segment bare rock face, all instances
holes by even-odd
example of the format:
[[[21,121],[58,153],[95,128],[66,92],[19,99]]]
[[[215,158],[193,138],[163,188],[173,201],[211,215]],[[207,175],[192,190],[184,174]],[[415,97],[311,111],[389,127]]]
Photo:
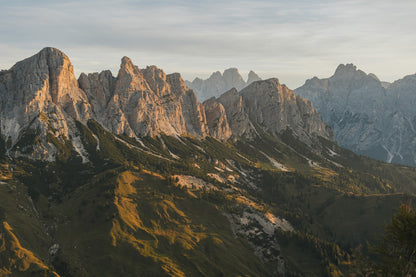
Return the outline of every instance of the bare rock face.
[[[233,135],[238,136],[243,136],[248,138],[252,138],[256,133],[255,127],[253,125],[250,120],[245,106],[242,97],[235,88],[233,88],[222,95],[216,100],[224,106],[226,113],[227,118]]]
[[[167,75],[162,70],[154,66],[141,70],[128,58],[123,57],[117,78],[102,78],[101,83],[93,86],[94,90],[87,90],[88,96],[101,95],[106,102],[104,107],[99,103],[93,103],[94,111],[103,111],[97,115],[97,121],[116,134],[126,134],[130,136],[153,136],[161,133],[178,136],[185,134],[190,134],[197,137],[205,137],[208,133],[203,106],[199,103],[193,91],[187,88],[179,73]],[[86,86],[80,76],[80,82],[82,88],[86,89]]]
[[[229,68],[224,71],[223,76],[225,83],[227,88],[233,88],[233,87],[239,90],[246,86],[246,84],[242,77],[241,76],[237,68]]]
[[[46,137],[50,134],[62,142],[75,139],[77,135],[74,125],[74,120],[86,121],[93,115],[86,94],[79,87],[73,72],[73,68],[67,56],[55,48],[45,48],[37,54],[14,65],[11,69],[0,74],[0,88],[1,110],[0,114],[1,128],[1,134],[13,150],[10,154],[17,156],[28,156],[34,158],[53,160],[57,149]],[[38,135],[37,144],[29,145],[25,144],[29,137],[33,138]]]
[[[250,121],[269,133],[273,135],[277,135],[288,128],[292,130],[303,142],[310,143],[312,137],[320,136],[328,139],[332,139],[332,132],[321,119],[319,115],[310,102],[300,97],[295,96],[294,92],[289,89],[284,85],[280,85],[278,79],[273,78],[266,80],[253,83],[240,92],[244,102]]]
[[[166,74],[160,69],[155,66],[149,66],[142,70],[141,71],[146,81],[149,85],[150,89],[159,96],[163,97],[169,93],[169,87],[166,78]]]
[[[237,68],[230,68],[225,70],[222,75],[219,71],[214,72],[208,79],[204,80],[199,78],[195,78],[193,82],[186,81],[187,86],[195,91],[200,101],[203,101],[212,97],[218,97],[225,92],[233,88],[240,90],[255,81],[262,80],[257,74],[252,71],[249,73],[247,82],[244,81]]]
[[[336,140],[340,145],[358,153],[389,162],[411,165],[416,166],[416,133],[415,129],[416,119],[416,113],[414,109],[416,102],[416,75],[407,76],[391,84],[381,81],[373,74],[367,74],[350,64],[345,65],[340,64],[331,78],[322,79],[314,78],[306,81],[304,85],[296,90],[297,94],[311,101],[327,123],[333,128]]]
[[[210,136],[217,138],[221,140],[226,140],[231,137],[232,133],[231,129],[229,126],[225,110],[223,105],[215,100],[214,97],[204,101],[203,105],[205,110],[206,118]]]
[[[82,90],[84,90],[93,108],[94,113],[99,116],[102,115],[114,91],[116,79],[112,76],[111,71],[107,70],[100,73],[92,73],[87,75],[82,72],[78,80],[79,86]]]
[[[262,80],[254,71],[250,71],[248,75],[247,84],[248,85],[256,81],[258,81]]]
[[[315,135],[331,137],[309,102],[294,96],[293,92],[278,83],[277,79],[254,82],[239,93],[234,87],[217,99],[213,98],[201,104],[193,90],[188,88],[178,72],[167,75],[162,70],[154,66],[149,66],[141,70],[128,57],[123,57],[117,77],[107,70],[100,73],[82,74],[76,81],[71,63],[66,55],[54,48],[45,48],[34,56],[18,63],[9,70],[0,72],[0,133],[6,142],[9,155],[17,157],[22,156],[33,159],[54,160],[63,148],[78,152],[84,162],[88,160],[88,155],[83,147],[76,121],[86,124],[92,118],[114,134],[125,134],[132,137],[155,136],[162,134],[174,136],[190,135],[200,138],[211,136],[221,140],[226,140],[232,136],[252,138],[256,135],[259,127],[275,136],[286,128],[290,128],[304,141]],[[236,69],[228,69],[223,74],[213,73],[212,80],[219,79],[226,87],[232,84],[240,87],[245,84]],[[256,79],[255,73],[250,73],[250,80]]]

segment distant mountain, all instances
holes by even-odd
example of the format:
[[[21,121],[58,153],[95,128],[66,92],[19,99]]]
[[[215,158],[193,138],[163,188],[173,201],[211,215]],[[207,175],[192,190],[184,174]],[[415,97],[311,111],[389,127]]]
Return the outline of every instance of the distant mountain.
[[[219,71],[213,73],[208,79],[204,80],[199,78],[195,78],[192,82],[188,81],[185,81],[186,85],[190,88],[194,90],[197,95],[199,100],[203,101],[212,97],[219,97],[223,93],[233,88],[240,90],[253,82],[261,80],[261,79],[255,72],[251,71],[249,72],[247,82],[245,82],[239,72],[237,68],[230,68],[225,70],[222,75]]]
[[[307,80],[303,86],[295,90],[296,94],[310,100],[326,122],[333,128],[336,141],[342,146],[352,150],[357,153],[388,162],[416,166],[416,133],[415,129],[416,119],[416,112],[414,108],[416,103],[416,75],[410,75],[392,83],[381,82],[374,74],[367,74],[350,64],[339,66],[332,77],[325,79],[314,78]]]

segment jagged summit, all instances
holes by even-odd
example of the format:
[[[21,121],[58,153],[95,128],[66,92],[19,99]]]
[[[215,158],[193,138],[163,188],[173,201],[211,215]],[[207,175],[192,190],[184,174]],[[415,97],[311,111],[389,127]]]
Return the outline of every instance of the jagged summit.
[[[377,81],[381,81],[380,80],[374,73],[369,73],[368,76],[373,78],[377,80]]]
[[[280,84],[278,78],[271,78],[264,81],[255,82],[246,87],[240,92],[246,105],[250,120],[254,123],[263,127],[265,131],[276,135],[288,128],[292,130],[301,140],[307,143],[311,143],[311,135],[320,136],[324,137],[328,139],[332,139],[332,131],[322,122],[319,114],[313,107],[311,102],[295,95],[294,92],[285,86]]]
[[[230,68],[225,70],[222,75],[220,71],[213,72],[209,78],[205,80],[197,77],[192,82],[186,81],[187,86],[195,91],[198,97],[202,101],[208,99],[213,96],[218,97],[223,93],[233,88],[240,90],[255,81],[262,80],[254,71],[250,71],[248,75],[247,82],[243,79],[237,68]]]
[[[357,67],[353,64],[351,63],[349,64],[342,64],[338,65],[338,66],[335,71],[334,75],[339,74],[343,74],[349,72],[353,72],[357,71]]]
[[[416,115],[414,110],[416,82],[406,77],[393,83],[382,82],[374,73],[367,74],[352,64],[344,65],[340,64],[332,77],[322,79],[314,78],[306,81],[303,86],[295,90],[297,94],[310,100],[322,116],[325,122],[333,128],[336,141],[342,146],[352,150],[357,153],[362,154],[388,162],[393,162],[416,166],[416,153],[414,149],[414,140],[416,136],[414,119]]]
[[[251,69],[248,75],[247,84],[251,84],[253,82],[261,80],[261,78],[253,71]]]
[[[37,54],[19,63],[0,75],[0,101],[1,106],[0,119],[2,136],[9,146],[8,152],[15,156],[24,156],[36,159],[54,160],[61,146],[56,143],[70,145],[87,163],[88,159],[77,125],[79,122],[85,125],[91,119],[97,122],[112,133],[136,138],[163,134],[177,137],[187,135],[202,139],[208,136],[221,140],[226,140],[231,137],[245,136],[250,139],[257,135],[256,125],[275,136],[285,128],[291,128],[304,142],[308,142],[318,135],[331,138],[311,105],[302,104],[287,87],[280,85],[278,79],[270,79],[253,83],[240,92],[236,91],[246,85],[236,68],[226,69],[223,74],[216,72],[210,77],[210,81],[222,81],[224,86],[234,88],[217,99],[213,98],[201,104],[193,90],[188,87],[179,73],[166,74],[162,69],[152,66],[141,69],[128,57],[122,57],[119,71],[116,77],[108,70],[99,73],[81,74],[78,81],[75,77],[71,62],[65,54],[54,48],[45,48]],[[34,133],[36,143],[27,141],[26,133]],[[250,82],[259,78],[254,72],[250,72]],[[287,116],[295,119],[288,121]]]

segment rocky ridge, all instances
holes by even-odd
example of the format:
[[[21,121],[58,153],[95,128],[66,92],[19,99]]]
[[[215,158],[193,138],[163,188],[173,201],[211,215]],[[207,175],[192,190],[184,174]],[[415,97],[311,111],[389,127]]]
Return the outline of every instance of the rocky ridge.
[[[336,141],[342,146],[352,150],[357,153],[362,154],[391,163],[397,163],[416,166],[416,133],[414,128],[416,121],[416,112],[414,111],[416,86],[416,75],[410,75],[391,84],[381,81],[373,74],[367,74],[351,64],[344,65],[340,64],[331,78],[322,79],[314,78],[307,80],[303,86],[295,90],[298,95],[310,100],[321,115],[324,121],[333,128]]]
[[[153,65],[140,70],[128,57],[123,57],[118,75],[114,77],[109,70],[99,73],[81,74],[77,82],[69,58],[57,49],[45,48],[34,56],[18,63],[9,70],[0,74],[1,135],[6,143],[9,156],[16,157],[20,156],[50,161],[55,160],[62,146],[71,148],[80,155],[85,163],[89,160],[80,137],[77,121],[85,125],[92,119],[114,134],[125,135],[137,139],[144,136],[157,136],[161,134],[172,136],[190,135],[199,138],[210,136],[220,140],[226,140],[231,137],[245,136],[251,138],[255,136],[259,128],[275,136],[287,128],[291,129],[302,141],[309,143],[316,135],[331,139],[331,134],[310,103],[296,96],[287,87],[280,85],[277,79],[255,82],[240,92],[234,89],[226,93],[217,99],[213,98],[201,104],[193,90],[188,88],[179,73],[167,74]],[[242,86],[244,81],[235,74],[239,72],[231,69],[223,74],[230,83],[240,82]],[[256,75],[251,73],[251,80],[256,79]]]
[[[233,88],[240,90],[249,85],[253,82],[261,80],[261,79],[254,71],[250,71],[248,75],[247,81],[248,82],[244,81],[237,68],[230,68],[225,70],[222,74],[218,71],[212,73],[208,79],[204,80],[197,77],[192,82],[188,81],[185,81],[187,86],[195,91],[197,95],[199,100],[203,101],[212,97],[218,97],[225,92]]]

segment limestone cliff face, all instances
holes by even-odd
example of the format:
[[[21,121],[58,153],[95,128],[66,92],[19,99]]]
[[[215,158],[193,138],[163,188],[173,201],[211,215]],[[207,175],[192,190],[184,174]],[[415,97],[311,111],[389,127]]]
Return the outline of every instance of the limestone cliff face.
[[[277,135],[286,129],[290,129],[303,141],[307,143],[311,143],[311,138],[315,136],[321,136],[332,140],[332,132],[321,119],[319,115],[310,102],[300,97],[295,96],[294,92],[289,89],[284,85],[280,85],[278,79],[274,78],[269,80],[255,82],[243,89],[240,93],[243,99],[250,121],[259,126],[264,130],[274,135]]]
[[[116,134],[126,134],[130,136],[144,136],[148,135],[153,136],[162,133],[169,135],[179,135],[190,134],[197,137],[205,137],[208,133],[203,106],[198,101],[193,91],[188,89],[178,73],[167,75],[161,70],[154,66],[141,70],[131,62],[130,58],[124,57],[117,77],[114,83],[114,90],[107,94],[110,95],[105,109],[97,108],[93,105],[94,110],[101,110],[105,112],[97,115],[97,121]],[[110,87],[106,77],[104,83],[95,87],[96,89],[88,91],[88,95],[94,95],[101,94],[101,87]],[[80,84],[84,83],[80,79]]]
[[[251,138],[256,134],[255,128],[251,122],[245,106],[242,97],[237,90],[234,88],[224,93],[217,101],[223,105],[225,109],[228,121],[233,135],[238,136],[242,136],[246,137]]]
[[[76,120],[85,124],[90,119],[95,120],[108,130],[115,134],[125,134],[132,137],[153,136],[164,134],[174,136],[190,135],[200,138],[211,136],[220,140],[226,140],[233,136],[252,138],[256,135],[258,126],[274,136],[289,127],[305,142],[309,142],[311,137],[317,135],[331,137],[309,102],[294,96],[292,92],[278,83],[277,79],[258,81],[254,73],[249,74],[253,83],[240,92],[233,88],[217,99],[213,98],[201,104],[193,90],[188,88],[178,72],[167,75],[162,70],[154,66],[149,66],[141,70],[127,57],[122,58],[120,69],[116,78],[107,70],[100,73],[82,74],[76,81],[71,63],[66,55],[54,48],[46,48],[34,56],[18,63],[9,70],[0,72],[0,114],[1,136],[6,142],[10,156],[23,156],[34,159],[51,160],[56,159],[60,143],[79,153],[84,162],[88,157],[76,126]],[[224,72],[224,76],[217,74],[226,84],[237,84],[241,87],[244,82],[236,69],[229,69]]]
[[[239,72],[237,68],[229,68],[224,71],[223,76],[225,83],[226,87],[231,88],[235,88],[238,90],[243,89],[241,88],[245,87],[246,83],[243,79]]]
[[[256,81],[258,81],[262,80],[254,71],[250,71],[248,75],[247,84],[248,85]]]
[[[82,90],[84,90],[92,107],[95,114],[101,116],[104,112],[107,105],[109,101],[112,96],[115,89],[116,78],[113,77],[111,71],[107,70],[100,73],[92,73],[87,75],[82,72],[78,80],[79,86]]]
[[[310,100],[328,124],[333,128],[336,140],[340,145],[358,153],[386,161],[411,165],[416,165],[416,134],[414,126],[416,122],[416,113],[414,109],[416,102],[416,75],[408,76],[391,84],[381,81],[373,74],[367,74],[350,64],[338,66],[333,76],[325,79],[319,79],[315,77],[306,81],[304,85],[296,90],[297,94]]]
[[[204,101],[203,105],[205,110],[207,122],[208,127],[210,136],[217,138],[221,140],[227,140],[232,134],[232,132],[228,122],[226,112],[224,106],[220,103],[216,101],[214,97]]]
[[[2,137],[14,148],[12,154],[16,156],[23,155],[27,152],[34,158],[53,160],[57,149],[47,140],[47,134],[50,133],[61,141],[65,139],[76,140],[77,135],[74,131],[74,120],[86,121],[93,115],[86,93],[78,87],[78,83],[74,75],[72,66],[67,56],[55,48],[45,48],[37,54],[14,65],[10,70],[0,73],[0,89],[1,109],[0,116]],[[26,140],[29,133],[33,138],[34,134],[39,134],[38,143],[31,145],[25,145],[22,139]]]

